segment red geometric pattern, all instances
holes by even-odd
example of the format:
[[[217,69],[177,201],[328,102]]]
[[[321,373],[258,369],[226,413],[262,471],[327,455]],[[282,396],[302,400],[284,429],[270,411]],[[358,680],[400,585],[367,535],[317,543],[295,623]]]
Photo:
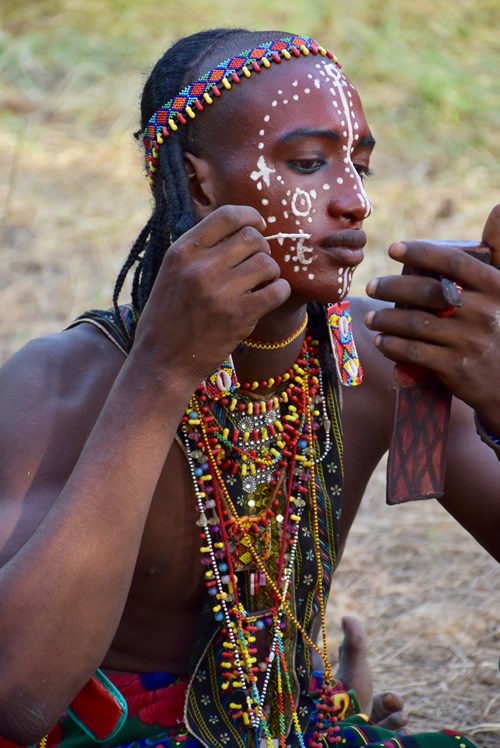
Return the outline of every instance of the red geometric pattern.
[[[187,86],[157,111],[151,118],[143,134],[146,170],[151,186],[153,186],[154,174],[158,165],[159,149],[165,139],[201,111],[225,90],[229,90],[234,82],[238,84],[241,80],[240,74],[249,78],[253,72],[259,72],[264,67],[270,67],[270,63],[280,63],[282,59],[286,60],[312,54],[326,56],[341,67],[340,63],[333,53],[323,48],[313,39],[306,37],[290,36],[268,42],[257,47],[247,50],[240,55],[231,57],[203,75],[200,79]]]

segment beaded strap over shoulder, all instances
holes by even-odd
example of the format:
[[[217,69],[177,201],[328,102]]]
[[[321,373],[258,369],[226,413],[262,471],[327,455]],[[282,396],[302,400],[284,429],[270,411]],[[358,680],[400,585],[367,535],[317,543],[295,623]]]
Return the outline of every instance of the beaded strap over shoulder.
[[[121,351],[126,357],[131,349],[134,337],[137,321],[137,317],[131,305],[127,304],[119,307],[122,325],[120,324],[113,309],[101,310],[89,310],[78,317],[65,329],[70,329],[82,323],[90,323],[102,331]]]

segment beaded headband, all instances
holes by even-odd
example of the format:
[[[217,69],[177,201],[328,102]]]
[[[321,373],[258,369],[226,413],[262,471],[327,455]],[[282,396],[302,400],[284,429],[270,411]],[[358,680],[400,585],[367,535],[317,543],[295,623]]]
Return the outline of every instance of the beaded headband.
[[[309,54],[327,56],[340,68],[341,64],[333,53],[319,45],[314,39],[306,37],[289,36],[267,42],[245,51],[240,55],[231,57],[200,77],[196,82],[187,86],[158,110],[150,119],[143,133],[146,171],[152,189],[154,184],[154,177],[159,161],[159,150],[165,139],[178,130],[180,125],[184,125],[204,109],[204,104],[212,104],[215,98],[220,97],[223,90],[230,90],[233,84],[239,84],[242,79],[239,74],[243,74],[243,78],[250,78],[253,72],[260,73],[262,69],[271,67],[271,62],[280,63],[282,59],[288,60]]]

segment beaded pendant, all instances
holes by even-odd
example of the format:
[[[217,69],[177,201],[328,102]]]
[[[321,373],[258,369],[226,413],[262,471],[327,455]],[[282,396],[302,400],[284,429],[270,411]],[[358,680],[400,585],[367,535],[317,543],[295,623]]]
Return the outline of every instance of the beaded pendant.
[[[356,386],[361,384],[363,379],[363,373],[353,336],[352,327],[352,319],[349,310],[349,301],[343,301],[327,306],[327,319],[330,341],[339,379],[344,386]]]

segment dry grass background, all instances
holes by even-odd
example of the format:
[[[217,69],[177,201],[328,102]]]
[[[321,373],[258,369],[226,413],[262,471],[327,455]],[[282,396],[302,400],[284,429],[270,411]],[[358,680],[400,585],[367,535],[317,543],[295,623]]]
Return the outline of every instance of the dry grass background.
[[[421,237],[477,239],[488,210],[499,198],[498,32],[500,17],[497,0],[337,0],[311,0],[269,8],[264,0],[242,7],[223,0],[216,5],[205,0],[152,5],[133,0],[40,0],[20,3],[4,0],[0,7],[0,310],[0,362],[31,337],[55,331],[85,308],[108,304],[113,280],[129,247],[149,212],[148,190],[143,180],[141,158],[130,133],[136,128],[138,97],[146,70],[173,38],[205,26],[224,25],[283,28],[313,35],[336,50],[359,89],[379,144],[374,161],[375,178],[368,185],[376,210],[367,227],[370,240],[365,264],[354,289],[361,293],[367,278],[390,270],[384,251],[394,239]],[[365,621],[378,688],[398,688],[406,697],[413,729],[460,726],[483,748],[500,747],[500,574],[498,566],[434,501],[389,509],[384,504],[383,466],[369,488],[334,586],[329,610],[332,646],[337,646],[339,617],[354,612]]]

